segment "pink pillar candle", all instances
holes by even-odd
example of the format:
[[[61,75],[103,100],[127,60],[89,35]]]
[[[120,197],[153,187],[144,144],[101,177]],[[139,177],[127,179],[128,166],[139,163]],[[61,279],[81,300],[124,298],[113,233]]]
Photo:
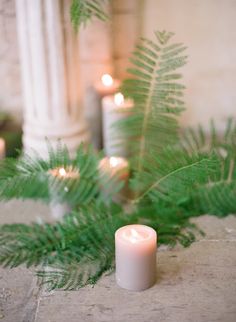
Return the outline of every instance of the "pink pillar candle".
[[[115,234],[116,263],[116,278],[117,284],[121,287],[129,290],[138,291],[144,290],[152,286],[156,280],[156,262],[157,240],[157,235],[154,229],[144,225],[127,225],[117,230]]]

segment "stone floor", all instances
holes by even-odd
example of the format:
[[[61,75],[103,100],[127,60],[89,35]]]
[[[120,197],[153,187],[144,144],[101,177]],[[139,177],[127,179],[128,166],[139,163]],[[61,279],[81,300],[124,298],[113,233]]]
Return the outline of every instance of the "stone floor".
[[[197,219],[197,223],[208,234],[203,238],[201,238],[190,247],[186,249],[179,247],[171,250],[160,249],[158,253],[158,278],[155,286],[143,292],[132,292],[119,288],[115,282],[114,275],[104,277],[94,288],[88,287],[76,292],[67,292],[59,291],[48,293],[44,290],[39,288],[33,270],[29,270],[22,267],[15,269],[0,269],[0,320],[8,322],[152,322],[236,322],[236,217],[230,216],[222,220],[208,216],[204,216]],[[23,222],[30,222],[40,217],[47,218],[48,208],[36,203],[11,201],[0,205],[0,223]]]

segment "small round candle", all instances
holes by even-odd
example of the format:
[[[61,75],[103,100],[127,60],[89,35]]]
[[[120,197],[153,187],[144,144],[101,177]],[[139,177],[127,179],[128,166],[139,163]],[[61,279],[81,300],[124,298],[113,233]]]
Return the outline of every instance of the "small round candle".
[[[99,167],[99,168],[101,172],[113,177],[113,176],[117,176],[120,179],[127,179],[129,176],[129,164],[127,160],[125,158],[112,156],[113,157],[106,157],[100,160]]]
[[[156,262],[157,240],[157,235],[154,229],[144,225],[127,225],[117,230],[115,234],[116,263],[116,278],[117,284],[121,287],[129,290],[138,291],[144,290],[152,286],[156,280]]]

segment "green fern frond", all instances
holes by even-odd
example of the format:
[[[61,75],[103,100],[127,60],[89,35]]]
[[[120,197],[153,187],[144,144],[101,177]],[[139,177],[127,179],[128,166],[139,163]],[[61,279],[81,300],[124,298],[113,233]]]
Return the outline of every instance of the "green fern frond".
[[[199,184],[208,182],[209,177],[211,174],[216,172],[218,162],[217,158],[213,157],[206,158],[197,154],[188,155],[183,151],[173,148],[166,149],[159,155],[154,152],[151,159],[146,163],[141,175],[140,178],[134,178],[131,183],[134,190],[138,187],[139,191],[142,191],[141,195],[133,201],[136,203],[141,202],[143,198],[150,198],[152,202],[156,203],[162,200],[169,204],[178,205],[183,197],[189,196],[189,193],[194,190],[196,185]]]
[[[108,18],[108,16],[104,9],[105,5],[108,1],[109,0],[72,0],[71,8],[70,9],[71,21],[76,31],[81,25],[85,24],[94,17],[98,18],[99,20],[106,21]]]
[[[220,216],[223,216],[236,213],[236,205],[235,201],[236,191],[236,156],[234,151],[234,155],[228,153],[224,160],[220,155],[219,160],[218,169],[212,173],[209,177],[207,182],[196,185],[196,189],[191,193],[191,197],[190,202],[198,215],[207,213]]]
[[[46,285],[47,290],[50,291],[55,289],[72,290],[77,290],[88,285],[95,285],[104,273],[108,272],[112,270],[114,266],[114,257],[110,254],[105,255],[107,256],[101,255],[100,260],[94,260],[89,263],[86,261],[84,265],[81,261],[79,264],[76,262],[70,265],[66,264],[59,264],[54,267],[50,267],[43,270],[37,271],[37,275],[41,284],[42,285]]]
[[[193,151],[197,151],[198,153],[207,154],[214,150],[214,152],[220,156],[224,157],[227,151],[231,153],[235,152],[236,143],[235,145],[236,139],[236,121],[232,118],[228,118],[222,133],[218,133],[215,123],[212,119],[210,123],[209,129],[205,129],[200,125],[196,128],[189,128],[185,130],[182,134],[181,139],[181,146],[185,148],[189,152]]]
[[[164,204],[143,205],[129,214],[125,213],[121,206],[114,204],[106,205],[98,201],[87,206],[82,206],[79,210],[65,216],[61,222],[50,224],[49,223],[26,225],[22,224],[6,225],[0,226],[0,264],[4,266],[13,267],[23,264],[29,266],[41,266],[37,273],[42,283],[46,285],[48,289],[62,288],[63,289],[77,289],[88,284],[95,284],[102,274],[114,268],[114,235],[116,230],[122,226],[133,223],[147,224],[158,230],[159,244],[164,243],[172,246],[178,242],[187,247],[195,239],[192,230],[196,228],[188,222],[188,217],[183,213],[176,212],[177,208],[166,208]]]
[[[0,162],[0,200],[8,200],[12,198],[29,199],[39,199],[45,202],[51,201],[61,203],[66,202],[73,207],[79,205],[90,203],[95,198],[111,200],[113,194],[121,189],[120,183],[107,175],[100,175],[98,168],[98,164],[99,160],[91,148],[86,150],[82,145],[79,147],[75,158],[71,159],[66,148],[59,144],[55,150],[49,144],[48,160],[42,159],[39,155],[35,153],[31,156],[27,155],[22,156],[19,160],[15,159],[6,159]],[[60,168],[78,173],[78,177],[69,178],[52,174],[54,170]],[[104,194],[102,186],[110,187],[109,193]]]
[[[24,263],[28,266],[43,264],[50,265],[57,263],[64,263],[70,264],[74,261],[80,262],[80,260],[87,258],[91,258],[95,259],[112,248],[113,244],[114,231],[119,227],[120,222],[124,222],[120,218],[121,208],[115,204],[109,207],[98,202],[88,206],[80,207],[79,211],[75,211],[67,216],[60,222],[52,224],[47,223],[27,225],[22,224],[8,225],[2,225],[0,228],[0,263],[5,266],[14,267]]]
[[[116,126],[120,128],[121,135],[117,140],[124,141],[131,145],[127,148],[131,151],[131,165],[135,172],[138,177],[143,170],[143,163],[147,162],[151,151],[155,151],[161,154],[164,147],[175,144],[178,139],[178,124],[176,118],[184,109],[184,103],[182,99],[184,86],[178,82],[182,75],[174,72],[186,63],[187,56],[180,55],[185,51],[186,47],[181,44],[173,44],[169,45],[169,41],[173,34],[164,32],[156,32],[156,42],[142,38],[142,44],[137,46],[131,59],[134,67],[127,70],[132,74],[133,78],[125,80],[122,86],[122,92],[127,96],[133,99],[134,103],[133,113],[127,119],[117,122]]]

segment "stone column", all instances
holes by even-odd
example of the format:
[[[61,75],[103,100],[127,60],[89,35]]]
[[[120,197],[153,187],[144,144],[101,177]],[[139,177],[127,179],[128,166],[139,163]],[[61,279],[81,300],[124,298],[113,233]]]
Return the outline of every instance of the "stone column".
[[[59,138],[66,144],[72,155],[81,141],[87,141],[88,136],[81,106],[81,98],[79,76],[79,71],[78,38],[71,26],[69,15],[70,1],[64,0],[16,0],[19,45],[20,51],[24,98],[24,112],[23,141],[25,150],[28,151],[33,148],[39,152],[42,156],[46,156],[46,137],[54,146]]]
[[[142,30],[141,19],[143,0],[112,0],[112,23],[113,35],[112,39],[113,51],[114,65],[116,78],[117,77],[121,79],[127,77],[126,69],[129,65],[129,58],[140,35]]]

